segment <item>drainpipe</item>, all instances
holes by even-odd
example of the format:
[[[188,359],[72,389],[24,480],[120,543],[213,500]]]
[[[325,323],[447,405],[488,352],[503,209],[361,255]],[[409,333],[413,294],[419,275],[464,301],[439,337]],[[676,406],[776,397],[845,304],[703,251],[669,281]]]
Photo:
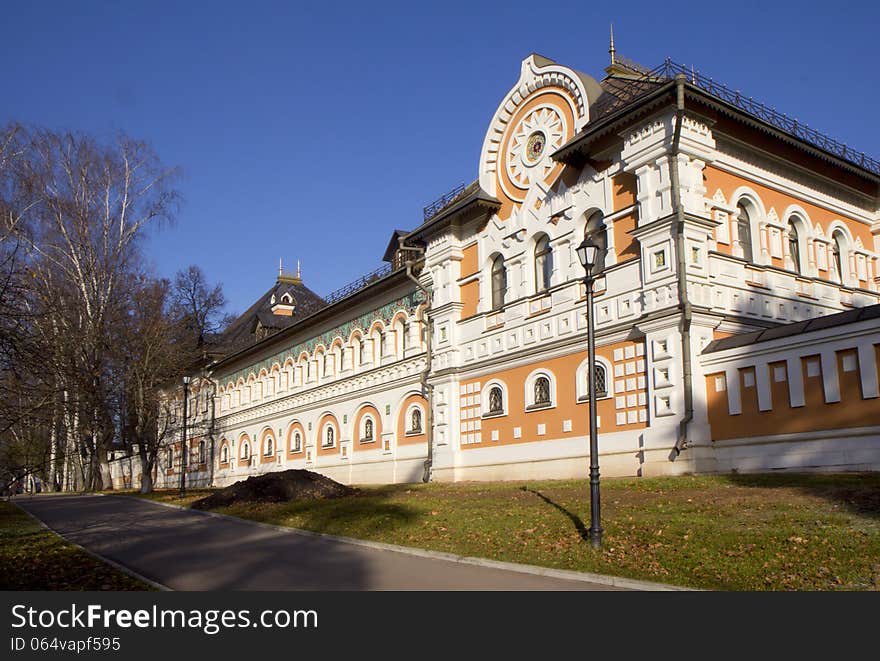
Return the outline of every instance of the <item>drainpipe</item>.
[[[426,333],[426,364],[420,376],[420,382],[426,401],[426,418],[427,456],[425,461],[422,480],[427,484],[431,479],[433,460],[433,386],[428,381],[432,365],[432,340],[433,330],[430,315],[432,300],[432,292],[424,286],[413,273],[414,260],[407,258],[405,262],[406,266],[406,274],[424,294],[426,303],[424,310]],[[424,249],[405,246],[401,236],[399,243],[401,251],[416,252],[423,258],[425,253]]]
[[[678,155],[679,155],[682,119],[684,114],[684,85],[687,79],[683,73],[675,76],[676,86],[676,121],[671,148],[671,166],[672,202],[677,219],[675,235],[678,271],[679,275],[678,282],[679,308],[682,314],[681,336],[682,340],[682,361],[685,413],[679,424],[678,436],[674,448],[676,458],[689,444],[687,436],[689,422],[693,420],[694,415],[690,332],[692,319],[692,307],[688,298],[686,277],[685,228],[684,212],[681,197]]]

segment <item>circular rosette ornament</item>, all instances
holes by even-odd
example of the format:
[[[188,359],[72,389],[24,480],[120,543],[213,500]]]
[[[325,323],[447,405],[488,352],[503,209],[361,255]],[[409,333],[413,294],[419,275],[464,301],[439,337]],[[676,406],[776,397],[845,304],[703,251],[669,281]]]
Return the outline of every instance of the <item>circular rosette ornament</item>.
[[[506,161],[509,179],[514,184],[525,189],[536,181],[544,180],[555,164],[549,156],[562,145],[566,132],[563,118],[557,110],[550,106],[542,106],[527,114],[516,127],[511,138]]]

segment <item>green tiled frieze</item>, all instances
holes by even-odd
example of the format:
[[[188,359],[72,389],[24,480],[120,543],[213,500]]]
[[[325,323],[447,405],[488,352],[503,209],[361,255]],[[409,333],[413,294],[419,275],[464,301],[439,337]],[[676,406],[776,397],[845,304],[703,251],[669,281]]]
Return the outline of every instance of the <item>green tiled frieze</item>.
[[[311,356],[316,348],[321,345],[328,347],[337,336],[346,341],[354,330],[367,330],[375,321],[380,320],[387,326],[390,324],[392,316],[401,309],[405,310],[411,318],[415,316],[415,310],[424,300],[423,294],[417,290],[403,297],[364,314],[318,336],[312,338],[307,341],[290,346],[263,360],[236,371],[229,375],[218,375],[218,380],[225,385],[230,382],[235,383],[242,377],[246,379],[251,373],[258,375],[262,369],[270,370],[272,365],[276,363],[282,365],[290,357],[296,362],[301,353],[306,352]]]

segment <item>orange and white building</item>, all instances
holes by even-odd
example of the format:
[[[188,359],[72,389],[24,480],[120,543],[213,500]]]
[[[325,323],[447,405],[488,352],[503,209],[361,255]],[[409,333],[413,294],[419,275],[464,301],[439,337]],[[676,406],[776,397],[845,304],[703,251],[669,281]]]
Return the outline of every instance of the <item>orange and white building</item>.
[[[295,276],[284,275],[235,326],[238,343],[206,368],[213,391],[210,459],[192,477],[221,486],[270,469],[309,468],[346,483],[417,481],[425,476],[448,481],[586,476],[589,464],[585,276],[573,249],[589,234],[605,247],[595,294],[600,465],[603,476],[784,469],[880,469],[880,262],[880,163],[670,61],[651,71],[612,56],[612,63],[600,80],[538,55],[530,55],[489,121],[474,182],[437,201],[412,230],[393,232],[382,271],[329,298],[317,297]],[[175,483],[175,465],[161,469]]]

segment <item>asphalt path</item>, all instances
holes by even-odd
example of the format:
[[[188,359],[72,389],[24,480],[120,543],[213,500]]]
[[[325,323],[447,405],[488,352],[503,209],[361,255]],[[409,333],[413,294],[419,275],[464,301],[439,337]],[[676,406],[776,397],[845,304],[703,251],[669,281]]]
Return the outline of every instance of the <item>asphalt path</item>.
[[[243,520],[212,516],[204,512],[171,508],[142,499],[110,496],[40,496],[31,498],[15,498],[15,502],[65,538],[172,590],[603,590],[616,589],[605,584],[521,572],[362,546],[341,540],[263,526]]]

